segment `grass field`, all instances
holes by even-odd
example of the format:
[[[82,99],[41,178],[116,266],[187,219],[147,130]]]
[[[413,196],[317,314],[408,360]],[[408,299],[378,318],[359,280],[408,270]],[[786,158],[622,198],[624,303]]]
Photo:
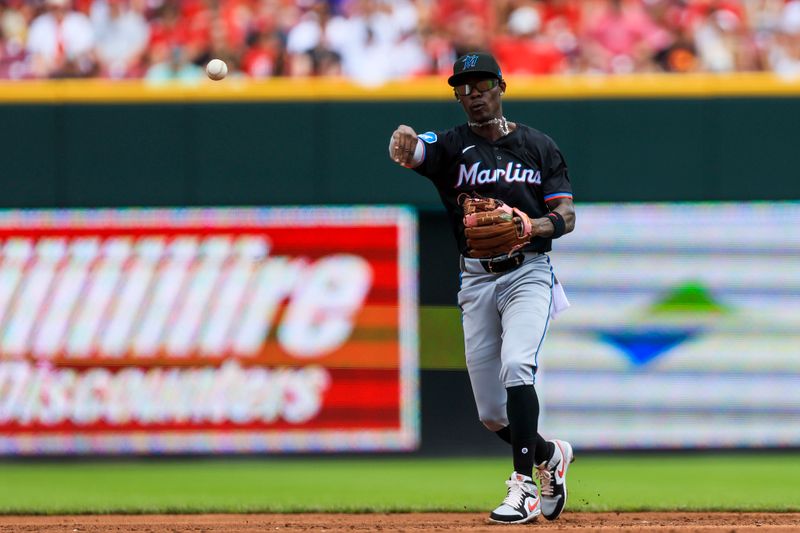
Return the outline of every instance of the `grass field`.
[[[0,514],[215,512],[385,511],[485,511],[497,504],[504,494],[503,478],[509,474],[508,460],[494,458],[454,459],[336,458],[290,459],[172,460],[32,462],[0,462]],[[569,473],[570,509],[575,511],[694,510],[800,511],[800,454],[723,455],[580,456]]]

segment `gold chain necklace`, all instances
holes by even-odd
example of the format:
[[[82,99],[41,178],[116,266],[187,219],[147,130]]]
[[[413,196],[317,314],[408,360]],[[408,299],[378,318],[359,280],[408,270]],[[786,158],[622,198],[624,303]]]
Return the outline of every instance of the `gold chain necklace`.
[[[478,127],[478,128],[494,124],[498,124],[502,136],[508,135],[510,131],[508,125],[507,119],[503,116],[493,118],[484,122],[468,122],[468,126],[473,127]]]

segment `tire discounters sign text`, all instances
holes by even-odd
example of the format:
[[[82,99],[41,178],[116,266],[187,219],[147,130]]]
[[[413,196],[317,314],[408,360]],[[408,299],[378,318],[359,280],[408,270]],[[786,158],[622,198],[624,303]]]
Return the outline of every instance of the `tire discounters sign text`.
[[[334,208],[50,211],[11,211],[0,213],[0,450],[1,454],[297,451],[414,449],[418,443],[416,288],[416,219],[404,208]]]

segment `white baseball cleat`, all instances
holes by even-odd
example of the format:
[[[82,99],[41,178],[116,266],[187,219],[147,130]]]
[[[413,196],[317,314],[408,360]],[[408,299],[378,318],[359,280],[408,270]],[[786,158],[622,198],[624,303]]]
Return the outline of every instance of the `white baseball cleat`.
[[[531,477],[513,472],[509,479],[505,482],[508,488],[507,496],[500,505],[491,514],[489,520],[496,523],[509,524],[525,523],[535,521],[541,513],[541,505],[537,487]]]
[[[541,501],[542,515],[548,520],[556,520],[561,514],[566,504],[567,496],[566,476],[568,467],[574,460],[574,455],[572,447],[569,442],[558,440],[551,440],[555,447],[554,453],[550,460],[537,466],[536,475],[541,482]]]

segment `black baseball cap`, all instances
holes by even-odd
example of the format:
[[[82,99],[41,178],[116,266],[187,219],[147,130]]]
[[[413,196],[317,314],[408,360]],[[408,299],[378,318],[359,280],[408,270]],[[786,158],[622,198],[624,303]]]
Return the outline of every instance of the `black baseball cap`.
[[[498,63],[491,54],[479,52],[464,54],[456,60],[453,66],[453,75],[448,78],[448,84],[454,87],[462,84],[464,78],[476,74],[483,74],[500,79],[502,79],[502,73]]]

